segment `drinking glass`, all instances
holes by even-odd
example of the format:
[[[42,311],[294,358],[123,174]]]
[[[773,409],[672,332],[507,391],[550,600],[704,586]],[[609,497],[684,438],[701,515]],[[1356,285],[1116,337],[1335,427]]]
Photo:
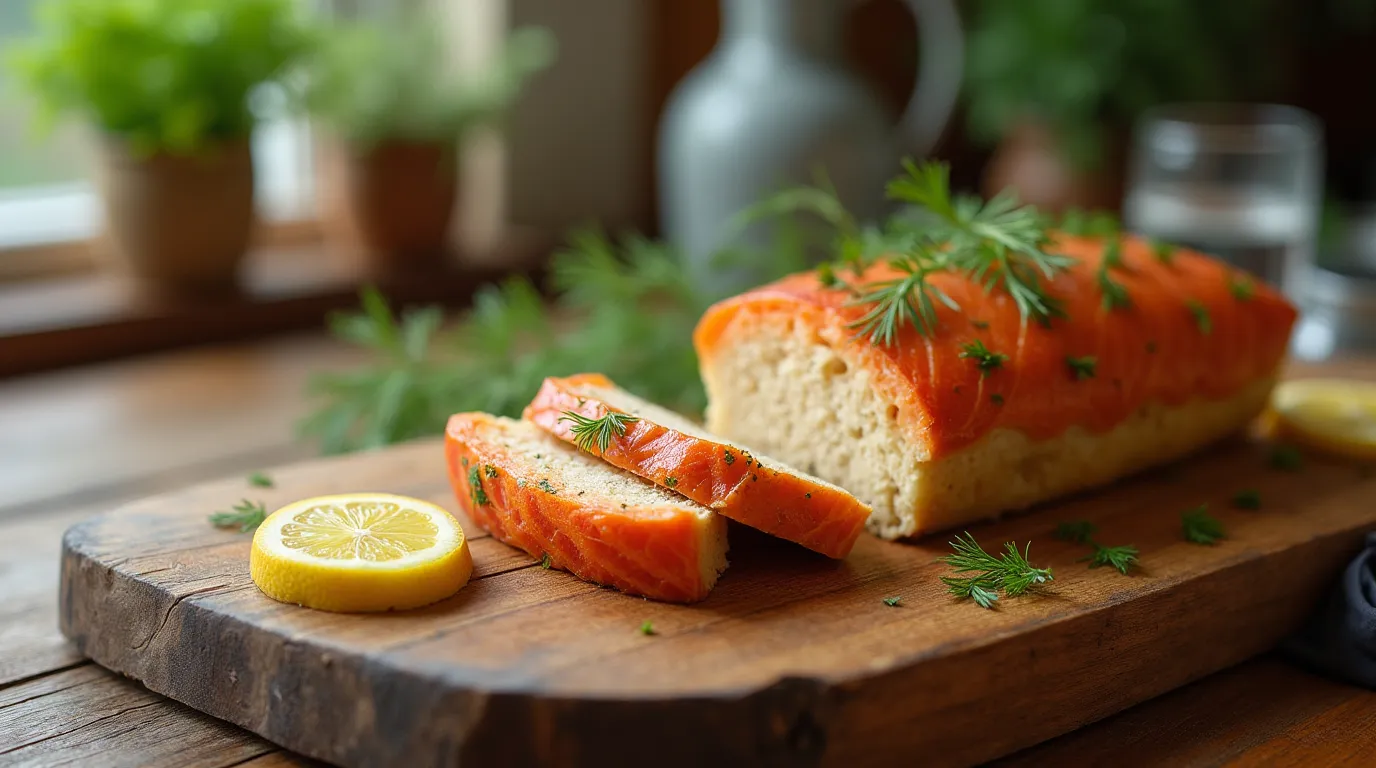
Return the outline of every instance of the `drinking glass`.
[[[1213,254],[1281,288],[1292,300],[1301,297],[1306,275],[1314,260],[1321,201],[1322,177],[1322,128],[1319,120],[1306,111],[1289,106],[1254,104],[1177,104],[1158,107],[1144,114],[1136,127],[1124,209],[1125,225],[1132,231]]]

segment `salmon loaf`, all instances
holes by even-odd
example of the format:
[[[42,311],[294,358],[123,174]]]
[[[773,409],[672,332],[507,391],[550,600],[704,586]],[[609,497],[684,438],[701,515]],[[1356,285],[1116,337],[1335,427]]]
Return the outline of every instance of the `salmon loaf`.
[[[843,489],[711,434],[686,418],[619,389],[601,374],[582,374],[568,378],[548,378],[523,416],[559,438],[596,452],[603,460],[671,490],[736,521],[834,558],[845,558],[863,530],[871,510]],[[621,430],[608,433],[605,448],[594,441],[579,439],[575,420],[601,420],[611,415],[621,417]]]
[[[940,273],[927,278],[959,305],[959,310],[937,303],[937,327],[927,336],[904,324],[892,346],[857,337],[853,323],[865,313],[849,291],[824,287],[815,273],[798,274],[717,304],[703,316],[694,334],[708,399],[707,426],[713,432],[743,443],[847,489],[874,509],[868,527],[879,536],[897,538],[946,529],[1098,484],[1174,459],[1240,429],[1264,408],[1283,358],[1296,312],[1280,295],[1251,277],[1202,254],[1181,249],[1165,254],[1140,238],[1121,238],[1121,261],[1102,266],[1105,241],[1060,235],[1046,249],[1078,260],[1045,285],[1067,314],[1045,325],[1024,321],[1012,297],[999,288],[989,292],[962,274]],[[880,263],[852,281],[861,284],[893,278],[896,271]]]
[[[449,419],[446,434],[446,457],[450,479],[463,512],[499,540],[522,549],[549,567],[568,571],[585,580],[614,587],[628,593],[672,602],[693,602],[705,598],[727,564],[726,522],[712,511],[606,463],[543,432],[533,424],[480,413],[458,413]]]

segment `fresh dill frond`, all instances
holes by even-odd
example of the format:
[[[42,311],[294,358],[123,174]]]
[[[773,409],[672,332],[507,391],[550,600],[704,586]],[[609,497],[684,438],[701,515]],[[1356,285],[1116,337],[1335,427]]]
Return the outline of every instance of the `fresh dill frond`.
[[[1303,455],[1296,446],[1285,444],[1277,444],[1270,451],[1268,459],[1270,467],[1285,471],[1300,471],[1303,467]]]
[[[477,464],[473,464],[470,468],[467,476],[470,488],[470,499],[475,507],[488,505],[490,500],[483,486],[479,468]]]
[[[247,478],[248,484],[255,487],[264,488],[272,488],[275,484],[272,478],[263,472],[253,472]]]
[[[1260,494],[1256,489],[1248,489],[1237,492],[1232,498],[1232,506],[1238,509],[1251,510],[1259,510],[1262,506]]]
[[[937,325],[936,304],[941,303],[958,312],[959,307],[944,291],[927,280],[930,275],[943,269],[938,259],[910,256],[891,260],[890,266],[905,276],[866,284],[849,305],[870,307],[863,315],[847,326],[856,330],[859,337],[868,338],[874,345],[891,346],[896,343],[902,326],[909,325],[923,336],[931,336]]]
[[[1208,513],[1208,504],[1202,504],[1197,507],[1182,513],[1182,530],[1185,540],[1195,544],[1211,545],[1226,537],[1221,522]]]
[[[1176,247],[1164,241],[1152,241],[1151,246],[1152,254],[1155,259],[1162,264],[1169,265],[1173,264],[1176,250]]]
[[[969,533],[965,532],[950,542],[954,554],[942,556],[939,561],[954,568],[956,576],[941,576],[942,582],[948,586],[950,593],[960,598],[971,598],[982,607],[989,608],[996,599],[998,591],[1010,597],[1025,593],[1028,589],[1052,580],[1051,568],[1034,568],[1026,558],[1031,544],[1021,553],[1013,542],[1006,542],[1004,554],[997,556],[987,553]]]
[[[225,528],[238,528],[240,532],[247,532],[257,527],[263,522],[267,515],[263,502],[253,502],[245,498],[242,501],[234,505],[229,512],[219,511],[212,513],[209,517],[209,522],[216,527]]]
[[[1105,243],[1101,262],[1101,266],[1105,269],[1114,269],[1123,267],[1122,256],[1121,241],[1116,237],[1110,237],[1105,239]]]
[[[883,598],[882,602],[887,606],[892,607],[897,607],[902,600],[902,596],[891,596]]]
[[[1072,374],[1078,380],[1088,379],[1095,377],[1097,364],[1097,358],[1094,356],[1085,356],[1079,357],[1067,356],[1066,363]]]
[[[572,411],[564,411],[559,422],[568,421],[572,423],[571,431],[575,438],[574,443],[584,451],[593,452],[594,445],[598,454],[605,454],[614,437],[621,437],[625,435],[628,424],[639,421],[638,417],[623,413],[610,411],[601,417],[596,419],[587,417]]]
[[[1081,560],[1090,562],[1088,567],[1092,569],[1107,566],[1113,567],[1125,576],[1129,569],[1137,563],[1139,551],[1136,547],[1128,545],[1110,547],[1095,543],[1095,551]]]
[[[982,340],[976,340],[963,346],[958,356],[961,359],[969,359],[974,361],[982,376],[986,376],[992,371],[1000,368],[1010,358],[1005,354],[991,351],[984,344]]]
[[[1052,535],[1059,540],[1083,544],[1090,542],[1093,535],[1098,529],[1093,523],[1083,520],[1077,521],[1065,521],[1058,524]]]
[[[1122,283],[1111,276],[1108,269],[1108,261],[1102,262],[1096,272],[1096,280],[1101,292],[1101,306],[1108,311],[1119,309],[1129,309],[1132,305],[1132,300],[1126,288]]]
[[[1201,302],[1191,298],[1186,304],[1200,332],[1205,335],[1210,335],[1213,328],[1211,316],[1207,307]]]
[[[1043,217],[1032,206],[1020,206],[1013,195],[1006,191],[985,202],[973,197],[954,197],[950,189],[948,165],[936,162],[915,163],[910,159],[904,159],[904,174],[888,184],[887,193],[891,199],[918,206],[936,219],[923,233],[931,242],[942,245],[942,262],[990,291],[999,287],[1012,297],[1024,321],[1033,320],[1046,326],[1053,319],[1065,317],[1063,302],[1049,293],[1046,284],[1075,263],[1075,258],[1044,251],[1049,238]]]
[[[1240,302],[1248,302],[1254,297],[1255,291],[1255,285],[1250,279],[1236,274],[1230,274],[1228,286],[1231,295]]]

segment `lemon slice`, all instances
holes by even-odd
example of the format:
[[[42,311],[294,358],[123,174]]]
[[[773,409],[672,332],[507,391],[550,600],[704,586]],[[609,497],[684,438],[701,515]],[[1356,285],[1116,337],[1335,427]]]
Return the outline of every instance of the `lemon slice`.
[[[1275,418],[1275,429],[1280,436],[1322,451],[1376,461],[1376,383],[1338,379],[1310,379],[1285,382],[1277,387],[1271,400]]]
[[[381,493],[359,493],[311,498],[291,503],[266,518],[254,536],[250,559],[250,575],[260,590],[276,600],[329,611],[366,612],[407,609],[423,606],[451,596],[469,581],[473,565],[467,542],[459,523],[441,507],[417,499]]]

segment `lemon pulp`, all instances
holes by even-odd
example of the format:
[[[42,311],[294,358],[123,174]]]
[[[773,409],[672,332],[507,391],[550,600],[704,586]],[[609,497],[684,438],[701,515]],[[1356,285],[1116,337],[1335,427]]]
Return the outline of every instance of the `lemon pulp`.
[[[250,558],[250,572],[256,585],[268,596],[281,601],[332,611],[377,611],[418,607],[449,597],[469,580],[473,566],[462,528],[446,511],[425,501],[388,494],[362,493],[307,499],[289,504],[270,515],[256,532]]]
[[[1334,379],[1312,379],[1286,382],[1277,387],[1272,399],[1276,428],[1281,436],[1320,450],[1359,458],[1376,459],[1376,384],[1354,380]]]
[[[292,515],[292,519],[282,527],[281,541],[286,546],[326,560],[358,560],[379,561],[396,560],[410,553],[426,549],[435,544],[438,528],[427,516],[394,502],[369,500],[322,504],[309,507]]]

